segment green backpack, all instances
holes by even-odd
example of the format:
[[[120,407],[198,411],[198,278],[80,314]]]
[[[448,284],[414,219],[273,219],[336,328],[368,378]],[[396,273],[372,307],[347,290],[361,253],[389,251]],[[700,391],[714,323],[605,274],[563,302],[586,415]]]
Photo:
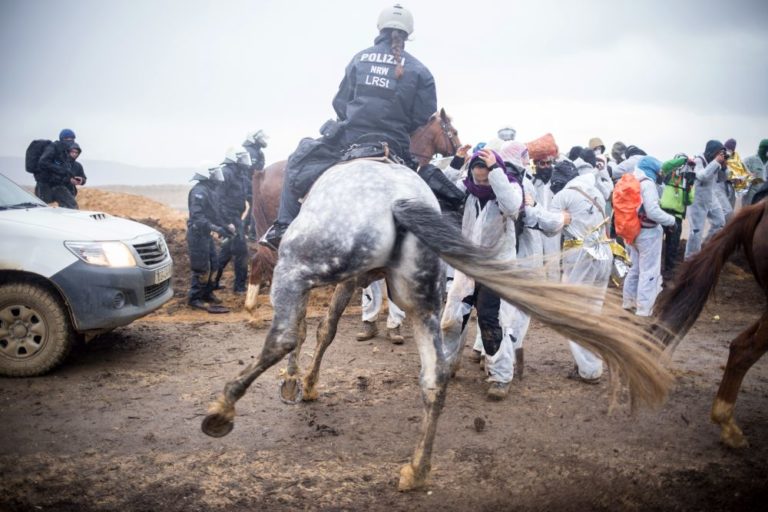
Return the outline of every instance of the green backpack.
[[[695,190],[692,186],[689,193],[686,190],[685,178],[682,171],[684,166],[681,166],[670,173],[669,177],[665,184],[659,203],[660,207],[665,211],[672,214],[685,215],[686,207],[692,204],[695,196]]]

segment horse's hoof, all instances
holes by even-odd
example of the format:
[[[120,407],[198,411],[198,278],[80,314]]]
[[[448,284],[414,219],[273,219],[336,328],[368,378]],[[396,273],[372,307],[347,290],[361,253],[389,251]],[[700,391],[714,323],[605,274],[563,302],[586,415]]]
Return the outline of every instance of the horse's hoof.
[[[739,427],[735,425],[725,425],[721,431],[721,441],[727,446],[734,449],[740,449],[748,447],[749,443]]]
[[[224,437],[234,429],[234,421],[227,418],[222,414],[216,413],[208,414],[204,419],[201,426],[202,430],[206,435],[216,438]]]
[[[290,378],[286,379],[281,379],[280,384],[280,397],[283,402],[290,405],[296,404],[302,400],[303,394],[302,385],[300,380],[295,378]]]
[[[302,400],[306,402],[315,401],[319,399],[319,393],[316,386],[311,386],[304,380],[302,380],[302,394],[303,392]]]
[[[410,463],[402,467],[400,471],[400,476],[398,488],[399,491],[404,492],[418,489],[424,486],[426,482],[426,478],[418,478],[412,466]]]

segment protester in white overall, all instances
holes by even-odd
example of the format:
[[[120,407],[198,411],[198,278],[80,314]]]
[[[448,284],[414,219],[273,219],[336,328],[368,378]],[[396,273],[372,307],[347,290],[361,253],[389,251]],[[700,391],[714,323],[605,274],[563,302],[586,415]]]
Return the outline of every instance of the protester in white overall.
[[[550,182],[553,170],[554,158],[550,159],[535,161],[535,174],[533,178],[536,203],[545,211],[548,209],[554,195],[550,187]],[[558,233],[554,236],[541,235],[545,276],[547,280],[559,282],[561,278],[560,264],[558,255],[561,251],[561,243],[562,235]]]
[[[703,240],[708,240],[724,226],[725,222],[724,213],[718,200],[714,195],[714,190],[718,173],[726,161],[724,145],[716,140],[709,140],[706,145],[704,155],[695,157],[695,193],[693,202],[687,209],[686,217],[689,222],[690,230],[685,253],[685,259],[689,258],[700,251]],[[708,219],[710,226],[706,239],[703,238],[703,230]]]
[[[606,289],[611,272],[613,257],[606,235],[605,201],[596,184],[597,177],[591,173],[579,176],[577,170],[570,161],[565,160],[558,163],[555,167],[550,184],[555,195],[548,209],[544,210],[540,205],[526,205],[526,216],[535,216],[544,234],[549,235],[562,232],[564,237],[563,271],[562,282],[587,284]],[[577,367],[577,375],[583,382],[594,383],[600,379],[603,371],[603,362],[598,356],[569,339],[569,345]],[[601,309],[603,300],[590,306],[597,309]]]
[[[632,264],[623,284],[623,307],[628,310],[635,307],[637,316],[650,316],[657,296],[661,289],[661,261],[663,234],[662,226],[675,226],[675,217],[663,211],[659,204],[659,195],[657,185],[660,176],[661,162],[654,157],[646,156],[638,162],[634,174],[640,183],[642,203],[638,213],[641,221],[641,231],[632,244],[626,245]]]
[[[500,247],[500,259],[515,259],[516,251],[515,221],[519,215],[523,200],[522,190],[515,178],[506,172],[501,156],[492,151],[482,149],[470,158],[469,175],[456,185],[468,192],[462,222],[462,233],[464,237],[479,245]],[[456,324],[461,325],[463,340],[466,336],[467,324],[472,307],[476,307],[485,355],[485,368],[490,384],[487,392],[488,398],[501,399],[507,396],[514,373],[514,349],[512,341],[513,333],[511,321],[514,310],[491,290],[478,284],[459,271],[455,271],[454,279],[448,295],[441,322],[445,328]]]
[[[383,279],[374,282],[364,289],[362,295],[362,312],[363,330],[356,334],[357,341],[365,341],[374,337],[378,334],[378,327],[377,325],[378,315],[383,303],[383,296],[382,287],[386,285]],[[392,300],[388,300],[387,336],[393,344],[402,344],[404,339],[400,331],[400,327],[405,317],[405,312],[398,307]]]
[[[593,150],[585,148],[581,150],[579,157],[573,161],[574,165],[577,169],[580,175],[593,174],[596,176],[595,184],[597,189],[602,193],[604,201],[608,202],[611,197],[613,189],[613,182],[606,168],[600,169],[597,168],[597,160]]]
[[[646,155],[645,151],[632,144],[625,149],[624,155],[624,159],[612,168],[612,180],[616,183],[625,173],[633,172],[637,163],[642,157]]]

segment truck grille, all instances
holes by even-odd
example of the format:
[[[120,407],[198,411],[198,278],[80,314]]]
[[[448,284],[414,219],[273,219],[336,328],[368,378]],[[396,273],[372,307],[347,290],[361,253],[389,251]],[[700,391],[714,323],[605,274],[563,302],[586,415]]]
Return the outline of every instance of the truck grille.
[[[167,279],[167,280],[157,284],[148,286],[144,288],[144,299],[146,303],[160,296],[167,291],[171,283],[171,278]]]
[[[157,239],[150,242],[134,244],[133,246],[139,255],[144,265],[151,266],[160,263],[166,259],[168,253],[166,245],[162,239]]]

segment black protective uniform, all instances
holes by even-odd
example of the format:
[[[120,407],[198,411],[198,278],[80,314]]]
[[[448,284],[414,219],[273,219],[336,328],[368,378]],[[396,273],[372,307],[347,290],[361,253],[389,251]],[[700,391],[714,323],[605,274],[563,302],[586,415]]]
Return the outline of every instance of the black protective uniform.
[[[57,202],[62,207],[77,209],[78,205],[70,189],[73,185],[70,180],[74,175],[73,165],[74,161],[68,154],[69,150],[73,143],[68,141],[58,141],[53,142],[46,147],[39,160],[38,171],[35,175],[36,184],[35,193],[40,199],[47,203]],[[82,172],[82,165],[79,170]]]
[[[299,199],[305,195],[319,176],[339,160],[343,149],[357,142],[362,137],[374,134],[386,139],[395,153],[406,162],[411,162],[410,148],[410,134],[426,123],[437,110],[436,91],[433,76],[423,64],[407,52],[403,51],[403,74],[399,79],[395,77],[396,61],[391,49],[390,31],[383,31],[375,40],[373,46],[356,54],[346,68],[344,77],[333,101],[333,106],[339,121],[333,129],[324,131],[324,137],[316,140],[304,139],[288,161],[277,220],[280,225],[287,226],[298,214],[300,208]]]
[[[218,205],[221,220],[225,225],[230,224],[235,225],[235,234],[223,243],[220,251],[215,282],[215,287],[219,288],[219,281],[226,265],[234,258],[234,269],[235,277],[234,292],[245,292],[247,286],[248,264],[248,252],[244,226],[242,218],[251,188],[248,169],[239,164],[228,162],[222,169],[224,176],[224,182],[217,191]]]
[[[197,184],[193,186],[188,195],[188,204],[189,214],[187,238],[191,273],[191,284],[188,296],[189,302],[210,300],[213,287],[213,272],[217,265],[216,248],[210,232],[215,232],[222,236],[231,236],[220,219],[216,204],[216,183],[207,179],[200,179]]]

